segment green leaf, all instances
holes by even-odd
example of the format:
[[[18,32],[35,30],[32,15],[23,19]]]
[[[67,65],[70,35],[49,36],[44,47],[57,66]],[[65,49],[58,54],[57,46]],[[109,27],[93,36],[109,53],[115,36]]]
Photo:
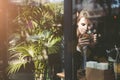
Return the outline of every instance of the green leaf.
[[[19,71],[21,67],[27,63],[26,61],[17,60],[13,60],[10,64],[9,62],[9,67],[8,65],[7,70],[8,74],[13,74]]]

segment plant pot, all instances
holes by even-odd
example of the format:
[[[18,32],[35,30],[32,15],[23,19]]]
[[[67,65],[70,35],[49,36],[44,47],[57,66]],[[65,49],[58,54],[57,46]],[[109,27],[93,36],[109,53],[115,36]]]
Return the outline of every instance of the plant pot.
[[[10,77],[10,80],[34,80],[34,74],[30,73],[19,72],[14,74],[13,73]]]

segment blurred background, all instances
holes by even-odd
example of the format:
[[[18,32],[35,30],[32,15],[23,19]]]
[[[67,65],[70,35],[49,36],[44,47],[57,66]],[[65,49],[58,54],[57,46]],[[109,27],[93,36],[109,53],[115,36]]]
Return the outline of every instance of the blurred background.
[[[92,19],[95,25],[96,30],[97,28],[97,33],[101,34],[101,39],[100,37],[98,45],[99,49],[100,47],[106,50],[110,50],[114,48],[115,46],[120,47],[120,0],[72,0],[72,6],[73,16],[76,11],[80,11],[81,9],[85,9],[90,11],[93,16],[92,16],[93,18]],[[13,19],[15,19],[18,14],[20,14],[21,10],[21,8],[25,5],[32,4],[38,6],[41,4],[52,3],[58,2],[62,2],[62,6],[64,7],[64,1],[62,0],[0,0],[0,76],[3,76],[4,79],[2,80],[6,80],[8,79],[6,73],[6,68],[8,65],[8,41],[11,34],[15,31],[17,27],[12,23]],[[62,8],[62,16],[64,13],[64,8]],[[99,52],[105,54],[107,53],[105,52]],[[57,10],[56,8],[55,11]],[[100,55],[99,53],[98,55]]]

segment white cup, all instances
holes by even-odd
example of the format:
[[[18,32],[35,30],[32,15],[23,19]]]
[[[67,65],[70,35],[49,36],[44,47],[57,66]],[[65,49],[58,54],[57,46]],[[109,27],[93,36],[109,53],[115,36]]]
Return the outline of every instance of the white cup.
[[[104,70],[108,70],[108,63],[98,63],[97,65],[97,69]]]
[[[95,61],[90,61],[86,62],[86,67],[91,68],[96,68],[97,66],[97,62]]]

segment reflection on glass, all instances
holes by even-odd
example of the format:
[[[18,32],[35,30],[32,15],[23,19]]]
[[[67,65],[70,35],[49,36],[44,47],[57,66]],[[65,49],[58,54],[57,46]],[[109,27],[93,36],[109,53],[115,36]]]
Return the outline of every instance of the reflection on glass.
[[[27,80],[25,79],[32,80],[60,80],[61,77],[57,76],[57,73],[62,72],[63,72],[63,47],[64,49],[63,40],[63,0],[61,1],[56,0],[52,1],[44,0],[11,0],[10,4],[9,13],[9,18],[8,20],[9,24],[8,24],[10,29],[8,29],[8,43],[9,47],[8,48],[9,50],[8,55],[9,53],[8,60],[8,78],[18,80],[16,79]],[[21,75],[20,77],[18,76]],[[25,76],[28,75],[30,76]]]
[[[104,77],[108,76],[108,73],[104,74],[104,72],[109,72],[111,76],[109,76],[110,78],[110,80],[119,79],[119,75],[120,76],[117,72],[117,78],[116,76],[116,72],[114,72],[114,63],[118,63],[118,61],[116,59],[117,55],[119,55],[119,50],[114,50],[114,56],[111,50],[115,48],[115,47],[119,48],[120,46],[119,42],[120,36],[119,34],[120,30],[118,22],[119,18],[118,18],[120,10],[119,9],[117,6],[119,6],[119,0],[113,0],[113,2],[108,0],[102,1],[104,0],[99,1],[95,0],[76,0],[78,1],[73,1],[73,23],[76,30],[76,38],[77,36],[76,43],[77,41],[76,48],[76,52],[73,57],[74,63],[73,62],[74,66],[75,80],[82,80],[80,79],[87,80],[96,80],[97,76],[101,76],[98,78],[102,79],[102,77]],[[109,57],[113,58],[113,61],[111,61],[107,58]],[[98,73],[100,72],[98,71],[104,71],[102,72]],[[115,27],[116,25],[116,28],[112,28]],[[118,39],[116,40],[113,39]],[[116,8],[115,6],[116,4]],[[113,7],[114,5],[114,9]],[[117,16],[117,20],[116,18]],[[103,80],[105,80],[104,78]],[[110,53],[109,51],[110,50]]]

